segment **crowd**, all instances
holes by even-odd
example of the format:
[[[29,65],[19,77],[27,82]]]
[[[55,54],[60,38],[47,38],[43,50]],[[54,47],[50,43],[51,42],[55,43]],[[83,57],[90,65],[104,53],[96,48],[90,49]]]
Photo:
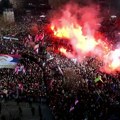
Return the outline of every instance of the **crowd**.
[[[56,120],[102,120],[120,119],[119,110],[120,104],[120,74],[116,73],[115,75],[103,73],[99,71],[99,66],[102,64],[94,58],[87,57],[86,60],[81,63],[75,62],[65,57],[60,54],[55,53],[51,51],[44,52],[40,54],[36,54],[36,53],[31,45],[28,45],[30,40],[34,42],[34,36],[30,39],[29,32],[28,28],[30,27],[31,19],[35,22],[39,19],[32,17],[30,18],[23,18],[24,22],[22,22],[7,30],[7,35],[11,35],[16,32],[20,33],[22,30],[24,34],[21,38],[21,34],[18,36],[20,40],[14,41],[0,40],[0,54],[20,54],[21,58],[20,63],[18,63],[17,67],[22,69],[16,72],[15,69],[0,69],[0,101],[5,102],[12,100],[14,100],[18,103],[23,101],[30,102],[40,102],[42,96],[48,98],[48,103],[54,115]],[[94,80],[100,75],[103,82],[99,81],[96,84]],[[45,34],[46,39],[44,45],[45,43],[47,48],[48,46],[47,40],[49,35]]]

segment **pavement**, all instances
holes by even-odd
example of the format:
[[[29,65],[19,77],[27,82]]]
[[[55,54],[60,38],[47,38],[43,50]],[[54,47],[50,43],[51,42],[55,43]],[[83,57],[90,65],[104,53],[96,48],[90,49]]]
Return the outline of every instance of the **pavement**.
[[[13,118],[17,118],[14,120],[18,120],[18,116],[20,116],[21,119],[19,120],[54,120],[54,118],[50,109],[48,105],[47,104],[42,102],[43,103],[32,103],[33,109],[34,107],[35,113],[33,117],[32,113],[31,108],[29,104],[25,102],[23,102],[19,104],[20,105],[18,107],[17,103],[13,101],[10,101],[6,103],[3,102],[2,105],[2,109],[1,114],[0,116],[4,115],[6,118],[6,120],[12,120]],[[40,105],[41,108],[42,118],[40,117],[39,112],[39,105]],[[22,114],[21,115],[19,111],[19,107],[20,106],[21,110],[22,110]],[[1,116],[0,119],[1,120]]]

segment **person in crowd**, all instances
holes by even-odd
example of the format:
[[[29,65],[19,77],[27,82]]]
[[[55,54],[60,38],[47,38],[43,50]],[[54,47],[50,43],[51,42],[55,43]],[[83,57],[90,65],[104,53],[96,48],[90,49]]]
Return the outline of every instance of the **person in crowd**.
[[[35,109],[32,105],[31,110],[32,116],[35,116]]]
[[[0,101],[0,115],[2,110],[2,105]]]
[[[42,115],[41,106],[39,104],[38,109],[40,120],[44,119],[43,118]]]
[[[35,109],[32,105],[33,102],[40,102],[40,98],[44,97],[48,98],[48,102],[52,112],[56,120],[99,120],[104,119],[102,120],[107,120],[111,114],[112,106],[119,106],[120,102],[120,76],[119,72],[114,75],[103,73],[99,71],[99,67],[103,64],[97,60],[93,57],[86,57],[85,61],[79,63],[75,61],[75,62],[59,54],[54,51],[45,51],[50,47],[54,49],[61,45],[60,43],[55,44],[54,40],[50,40],[51,34],[44,33],[44,39],[47,38],[43,43],[47,46],[42,45],[45,49],[43,50],[44,54],[40,53],[36,54],[34,50],[35,43],[34,41],[35,35],[30,34],[30,27],[31,23],[38,23],[37,21],[39,17],[29,17],[23,17],[23,21],[11,26],[9,29],[5,29],[4,35],[11,35],[15,36],[16,35],[19,39],[19,41],[10,40],[9,42],[6,40],[0,40],[0,54],[21,54],[22,58],[14,70],[12,69],[0,69],[0,98],[2,101],[7,100],[14,100],[19,104],[21,102],[28,102],[30,106],[33,117],[36,113]],[[113,29],[108,32],[107,26],[108,21],[101,29],[107,37],[108,34],[111,38],[115,35],[112,35]],[[22,107],[18,106],[19,117],[23,115]],[[41,120],[43,117],[40,105],[38,110],[39,114]],[[101,76],[102,81],[95,82],[95,79],[99,76]],[[5,116],[1,116],[1,120],[5,120]],[[0,102],[0,114],[2,109]],[[35,24],[33,28],[37,28]],[[65,46],[68,45],[64,42]],[[33,30],[34,32],[38,29]],[[43,24],[44,27],[44,23],[40,23]],[[113,28],[113,24],[111,27]]]
[[[22,117],[23,116],[23,112],[21,107],[19,106],[18,108],[19,112],[19,116]]]

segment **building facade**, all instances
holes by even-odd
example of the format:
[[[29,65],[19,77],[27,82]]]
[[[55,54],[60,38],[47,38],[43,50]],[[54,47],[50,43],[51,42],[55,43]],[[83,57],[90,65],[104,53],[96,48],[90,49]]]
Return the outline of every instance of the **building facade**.
[[[13,9],[7,9],[3,11],[3,17],[5,22],[11,23],[15,22],[14,12]]]
[[[25,0],[9,0],[10,2],[13,6],[13,8],[17,9],[25,7],[24,6],[24,4]]]

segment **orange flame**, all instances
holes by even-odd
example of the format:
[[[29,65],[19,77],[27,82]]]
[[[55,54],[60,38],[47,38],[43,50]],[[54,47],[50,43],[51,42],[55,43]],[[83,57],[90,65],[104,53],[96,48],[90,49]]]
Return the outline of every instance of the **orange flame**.
[[[65,48],[61,48],[59,49],[61,53],[62,53],[68,57],[70,58],[71,56],[78,59],[78,60],[84,56],[88,55],[90,52],[90,55],[95,56],[97,56],[98,59],[102,60],[105,66],[104,67],[105,71],[108,72],[120,71],[120,49],[118,53],[116,49],[113,53],[109,44],[103,40],[102,40],[104,37],[101,35],[98,36],[102,36],[102,39],[101,38],[97,36],[96,38],[95,33],[96,31],[87,23],[90,23],[90,21],[84,23],[84,21],[82,21],[83,23],[83,25],[80,25],[77,20],[76,17],[75,18],[71,12],[70,14],[70,8],[65,12],[64,13],[62,17],[61,15],[60,21],[55,19],[55,20],[52,21],[51,25],[51,29],[54,33],[55,36],[61,38],[67,38],[67,39],[70,43],[72,46],[72,50],[73,48],[74,53],[68,53],[66,49]],[[91,17],[90,20],[93,20]],[[78,54],[73,54],[76,53]],[[88,10],[87,12],[89,12]],[[88,15],[90,15],[89,13]],[[84,17],[85,19],[85,16]]]
[[[65,48],[62,47],[58,50],[65,55],[66,55],[67,51]]]

